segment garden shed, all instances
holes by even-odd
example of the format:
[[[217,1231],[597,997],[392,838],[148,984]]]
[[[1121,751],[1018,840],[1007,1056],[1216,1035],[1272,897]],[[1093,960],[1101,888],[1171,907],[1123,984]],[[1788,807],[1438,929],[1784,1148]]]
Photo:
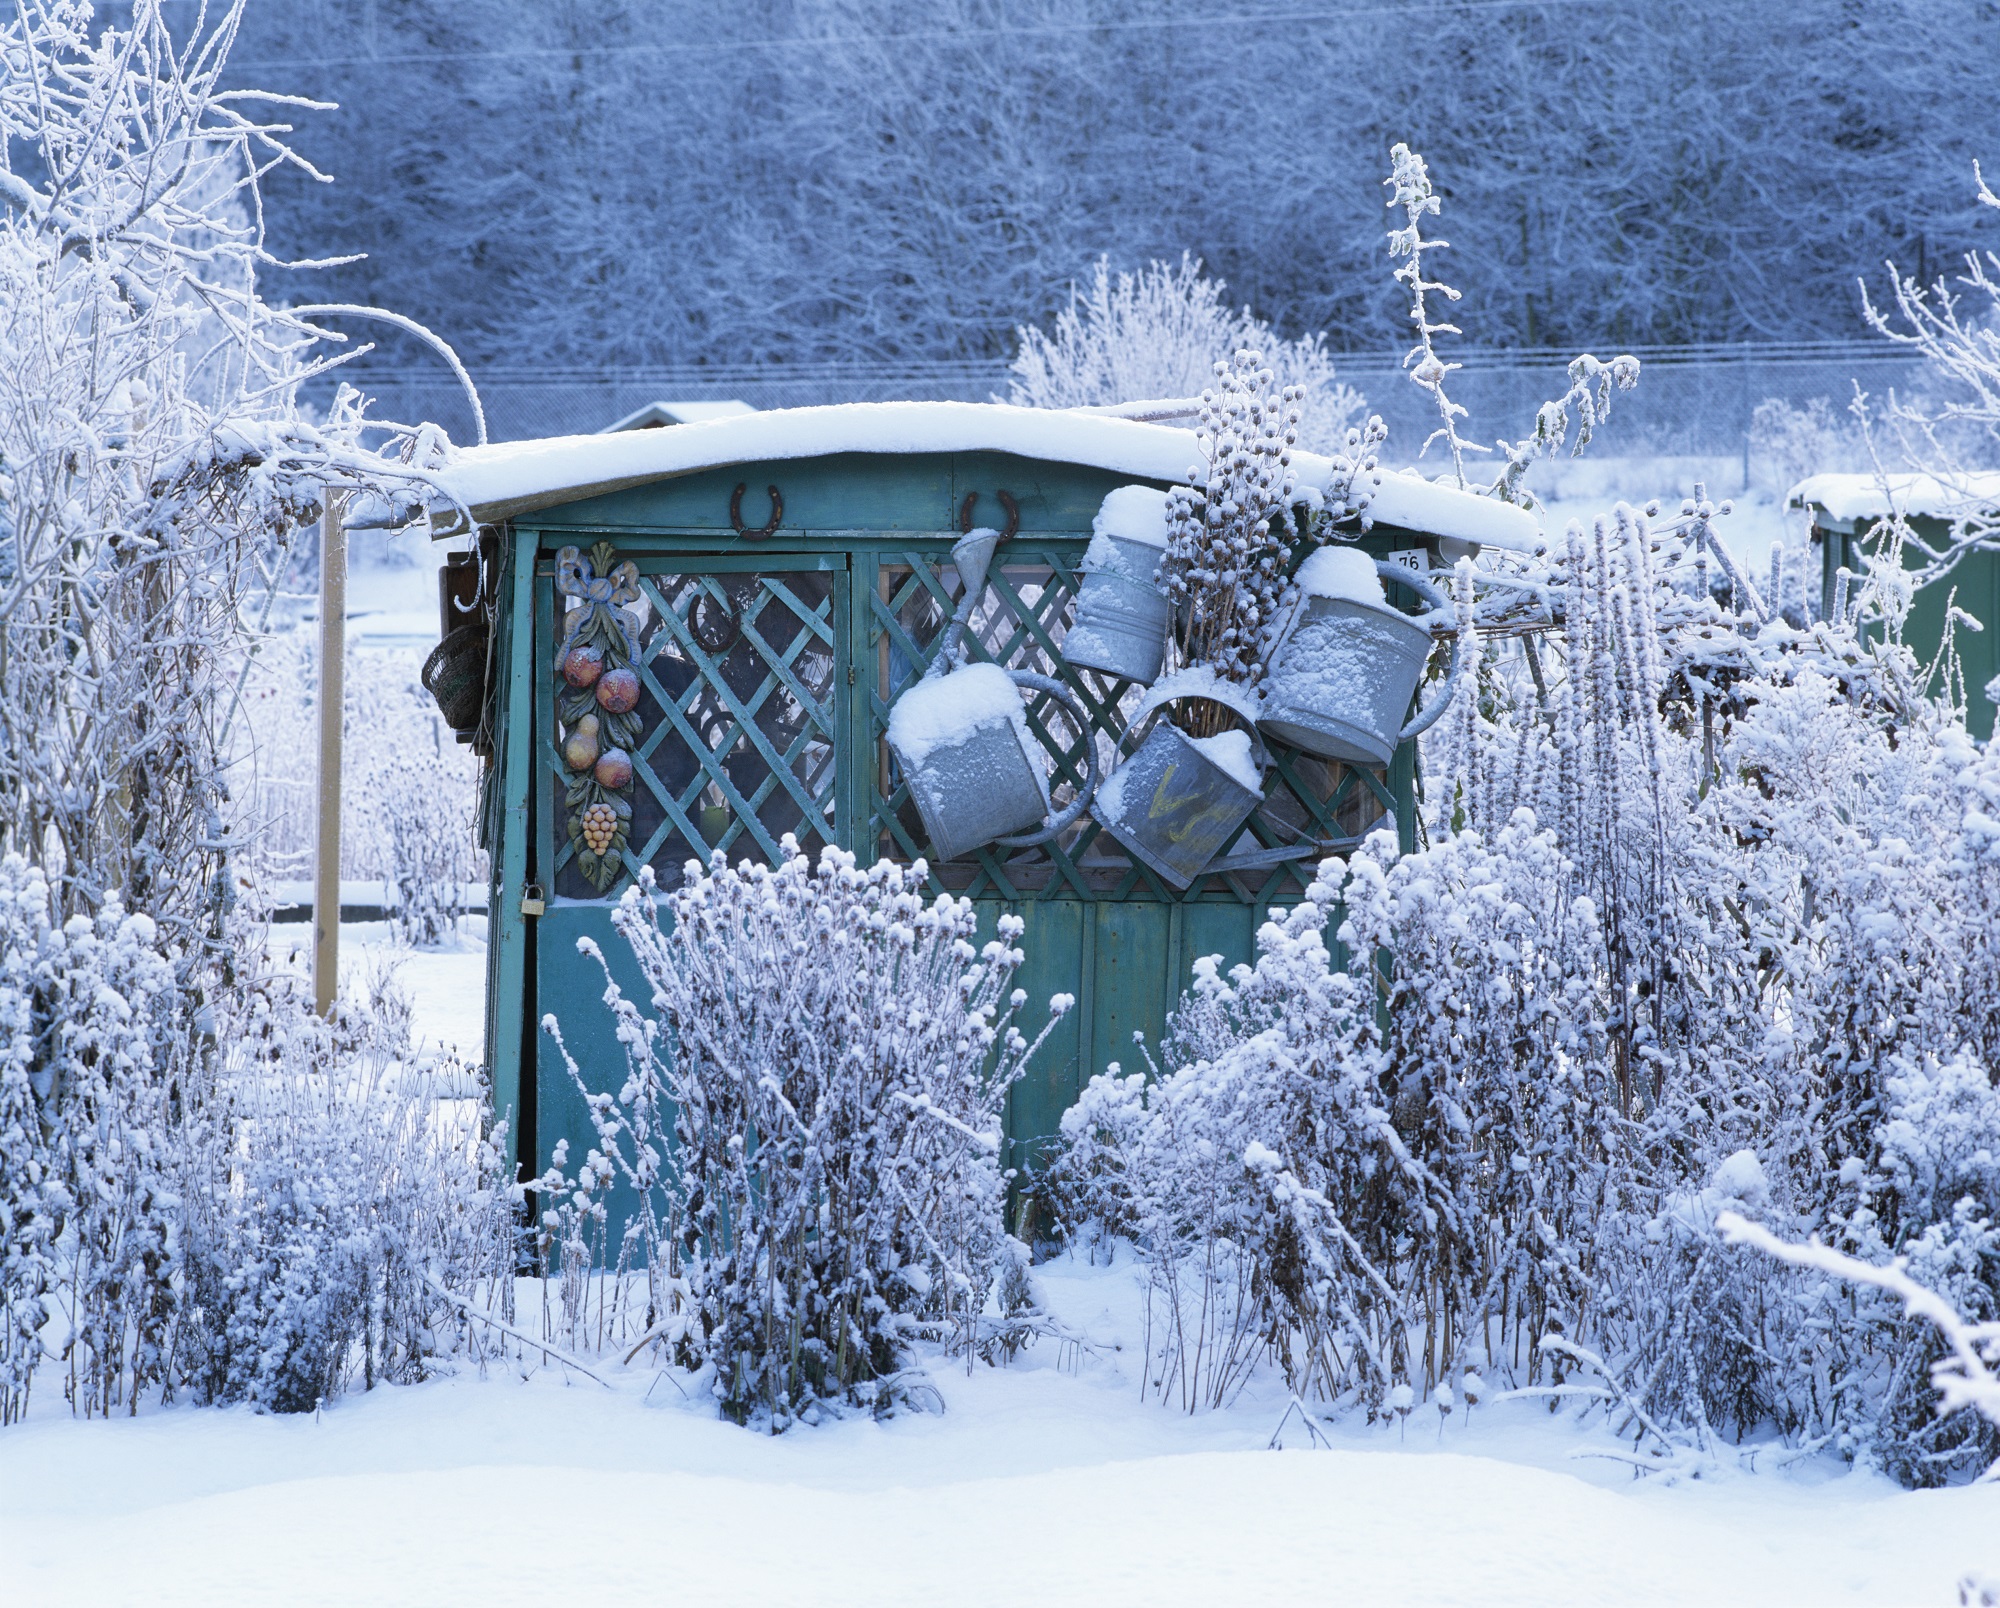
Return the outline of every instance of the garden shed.
[[[1126,679],[1068,664],[1063,653],[1100,508],[1119,487],[1183,484],[1201,455],[1193,432],[1099,414],[955,403],[884,403],[773,411],[657,429],[454,450],[436,477],[472,514],[476,550],[453,563],[460,602],[484,597],[492,631],[478,739],[490,752],[486,828],[493,863],[487,1048],[498,1109],[515,1111],[522,1163],[538,1172],[566,1137],[573,1163],[591,1141],[582,1106],[539,1021],[554,1013],[588,1079],[614,1089],[624,1076],[596,961],[578,952],[579,938],[597,939],[618,973],[610,910],[642,866],[671,889],[691,856],[774,857],[788,834],[810,852],[835,843],[863,858],[928,859],[931,887],[977,900],[986,931],[1007,911],[1024,916],[1029,1032],[1059,991],[1078,1000],[1013,1098],[1009,1132],[1021,1147],[1053,1133],[1084,1078],[1158,1033],[1199,955],[1246,959],[1264,909],[1300,898],[1316,863],[1391,818],[1409,843],[1417,781],[1413,741],[1374,767],[1272,746],[1261,802],[1210,869],[1181,888],[1129,853],[1087,814],[1045,843],[937,856],[886,736],[890,712],[944,641],[963,587],[952,549],[975,526],[998,533],[978,606],[966,614],[964,658],[1050,679],[1057,690],[1026,693],[1026,728],[1044,754],[1053,810],[1083,786],[1091,752],[1114,753],[1142,690]],[[1361,548],[1423,572],[1484,544],[1531,551],[1540,533],[1528,513],[1408,475],[1384,472]],[[1300,452],[1298,497],[1314,503],[1335,465]]]
[[[1819,474],[1804,481],[1790,494],[1791,505],[1811,512],[1813,542],[1821,560],[1821,613],[1831,613],[1842,569],[1857,578],[1864,572],[1864,549],[1877,526],[1899,508],[1920,540],[1935,552],[1950,547],[1954,522],[1969,518],[1989,526],[2000,513],[2000,472],[1989,471],[1945,479],[1930,475]],[[1954,606],[1978,621],[1983,631],[1956,630],[1954,639],[1966,683],[1968,728],[1982,740],[1994,733],[2000,662],[2000,550],[1976,548],[1964,553],[1945,575],[1915,592],[1904,638],[1922,663],[1930,663],[1942,644],[1948,609]],[[1928,561],[1924,552],[1911,548],[1904,551],[1905,568],[1919,569]]]

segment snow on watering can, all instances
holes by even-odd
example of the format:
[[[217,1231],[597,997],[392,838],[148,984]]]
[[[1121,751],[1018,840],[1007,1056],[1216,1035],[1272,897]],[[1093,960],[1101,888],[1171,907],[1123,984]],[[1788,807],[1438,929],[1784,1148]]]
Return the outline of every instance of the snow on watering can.
[[[926,673],[892,707],[885,736],[905,776],[934,853],[940,861],[953,860],[994,841],[1013,849],[1049,840],[1079,819],[1095,792],[1099,771],[1085,711],[1077,697],[1058,681],[1030,672],[963,660],[963,640],[1001,535],[991,529],[973,531],[954,545],[951,556],[962,582],[958,605]],[[1027,723],[1022,687],[1052,696],[1063,704],[1085,738],[1087,776],[1074,801],[1053,813],[1043,759]]]
[[[1460,656],[1455,635],[1445,683],[1428,708],[1404,724],[1434,643],[1427,617],[1411,617],[1388,605],[1382,582],[1387,578],[1412,589],[1433,610],[1450,614],[1450,603],[1435,587],[1410,571],[1349,547],[1324,547],[1310,555],[1294,577],[1301,593],[1293,624],[1283,638],[1262,687],[1263,707],[1258,723],[1264,735],[1311,754],[1369,767],[1388,765],[1399,743],[1423,732],[1443,713],[1455,690]]]
[[[1106,496],[1093,522],[1093,537],[1086,551],[1074,618],[1062,646],[1066,662],[1148,685],[1161,673],[1172,606],[1155,581],[1168,539],[1166,493],[1141,485],[1119,487]]]
[[[1092,808],[1093,815],[1124,848],[1178,890],[1210,868],[1261,802],[1268,755],[1252,729],[1232,730],[1204,738],[1191,737],[1169,721],[1156,719],[1135,752],[1102,784]],[[1220,680],[1209,667],[1182,670],[1156,684],[1135,712],[1127,735],[1138,733],[1168,703],[1182,699],[1206,699],[1223,705],[1251,728],[1259,707],[1248,689]]]

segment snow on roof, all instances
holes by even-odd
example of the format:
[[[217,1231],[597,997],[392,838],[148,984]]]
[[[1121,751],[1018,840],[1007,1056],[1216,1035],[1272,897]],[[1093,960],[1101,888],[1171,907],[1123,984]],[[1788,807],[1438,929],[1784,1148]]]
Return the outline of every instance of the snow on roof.
[[[597,433],[606,434],[623,431],[704,422],[718,418],[742,416],[757,411],[752,405],[738,400],[701,400],[689,401],[655,400],[604,427]]]
[[[655,429],[551,438],[454,449],[436,478],[484,524],[647,483],[726,466],[847,453],[943,453],[989,451],[1098,468],[1157,482],[1183,482],[1199,455],[1194,432],[1100,414],[961,402],[881,402],[773,410]],[[1523,509],[1401,472],[1384,471],[1369,510],[1375,520],[1428,534],[1517,551],[1533,551],[1541,544],[1538,523]],[[1321,491],[1335,470],[1330,459],[1301,451],[1294,454],[1301,487]],[[356,509],[355,525],[369,517]]]
[[[1904,514],[1952,517],[2000,509],[2000,471],[1975,471],[1944,477],[1928,474],[1889,474],[1822,473],[1798,483],[1789,494],[1788,505],[1797,508],[1817,508],[1835,520],[1848,521],[1883,517],[1899,507]]]

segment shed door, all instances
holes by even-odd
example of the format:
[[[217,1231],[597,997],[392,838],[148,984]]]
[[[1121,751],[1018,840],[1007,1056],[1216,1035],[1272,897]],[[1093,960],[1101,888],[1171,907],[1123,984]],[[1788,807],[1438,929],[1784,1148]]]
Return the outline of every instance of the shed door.
[[[565,761],[556,653],[565,636],[560,623],[577,600],[562,595],[554,571],[538,575],[537,732],[536,858],[548,896],[546,913],[535,924],[536,1011],[557,1016],[572,1054],[597,1090],[617,1088],[625,1062],[602,1004],[604,969],[577,949],[578,938],[596,939],[622,988],[644,1006],[647,995],[610,923],[611,909],[640,867],[650,867],[662,891],[681,885],[689,858],[776,860],[787,834],[814,857],[825,843],[841,841],[847,810],[837,782],[835,752],[853,701],[848,644],[848,564],[846,554],[688,558],[620,552],[639,564],[638,598],[625,606],[639,618],[639,691],[623,872],[602,894],[587,874],[572,816],[588,806],[571,802],[576,774]],[[543,1166],[557,1138],[568,1137],[572,1168],[592,1146],[591,1131],[562,1056],[543,1033],[539,1043],[535,1123]]]

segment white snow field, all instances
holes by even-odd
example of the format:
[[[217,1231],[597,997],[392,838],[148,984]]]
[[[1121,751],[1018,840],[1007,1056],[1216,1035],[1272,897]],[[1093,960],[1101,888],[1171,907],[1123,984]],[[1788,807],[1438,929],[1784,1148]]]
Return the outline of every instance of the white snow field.
[[[1138,1395],[1135,1263],[1123,1256],[1110,1268],[1059,1262],[1038,1270],[1049,1304],[1105,1350],[1091,1359],[1044,1342],[1005,1370],[933,1364],[943,1412],[828,1424],[771,1438],[723,1422],[651,1368],[604,1368],[611,1388],[553,1370],[461,1374],[347,1397],[314,1418],[178,1407],[105,1422],[72,1422],[49,1375],[26,1422],[0,1439],[0,1600],[12,1604],[850,1604],[1759,1604],[1949,1604],[1968,1570],[2000,1571],[2000,1484],[1915,1494],[1832,1466],[1728,1472],[1668,1487],[1574,1454],[1611,1443],[1518,1400],[1396,1430],[1340,1423],[1317,1450],[1293,1419],[1281,1450],[1266,1449],[1285,1402],[1265,1393],[1193,1419]]]
[[[1141,1297],[1137,1263],[1123,1253],[1109,1267],[1065,1259],[1035,1270],[1048,1304],[1097,1354],[1043,1340],[1003,1370],[932,1361],[942,1412],[832,1423],[771,1438],[726,1423],[655,1368],[597,1364],[611,1388],[556,1368],[470,1367],[417,1386],[353,1393],[311,1418],[179,1406],[106,1422],[70,1419],[53,1368],[40,1379],[27,1423],[0,1434],[0,1604],[626,1604],[1432,1604],[1947,1605],[1965,1574],[2000,1575],[2000,1483],[1920,1493],[1825,1459],[1787,1467],[1777,1445],[1699,1478],[1666,1485],[1590,1453],[1619,1449],[1602,1428],[1521,1400],[1457,1410],[1443,1427],[1427,1404],[1400,1431],[1349,1418],[1322,1426],[1319,1447],[1294,1416],[1268,1449],[1287,1404],[1281,1386],[1260,1380],[1228,1410],[1191,1417],[1141,1396]],[[478,919],[454,951],[401,951],[380,923],[344,927],[344,973],[394,963],[425,1041],[477,1053],[484,958]],[[309,928],[274,928],[273,952],[287,957]]]

